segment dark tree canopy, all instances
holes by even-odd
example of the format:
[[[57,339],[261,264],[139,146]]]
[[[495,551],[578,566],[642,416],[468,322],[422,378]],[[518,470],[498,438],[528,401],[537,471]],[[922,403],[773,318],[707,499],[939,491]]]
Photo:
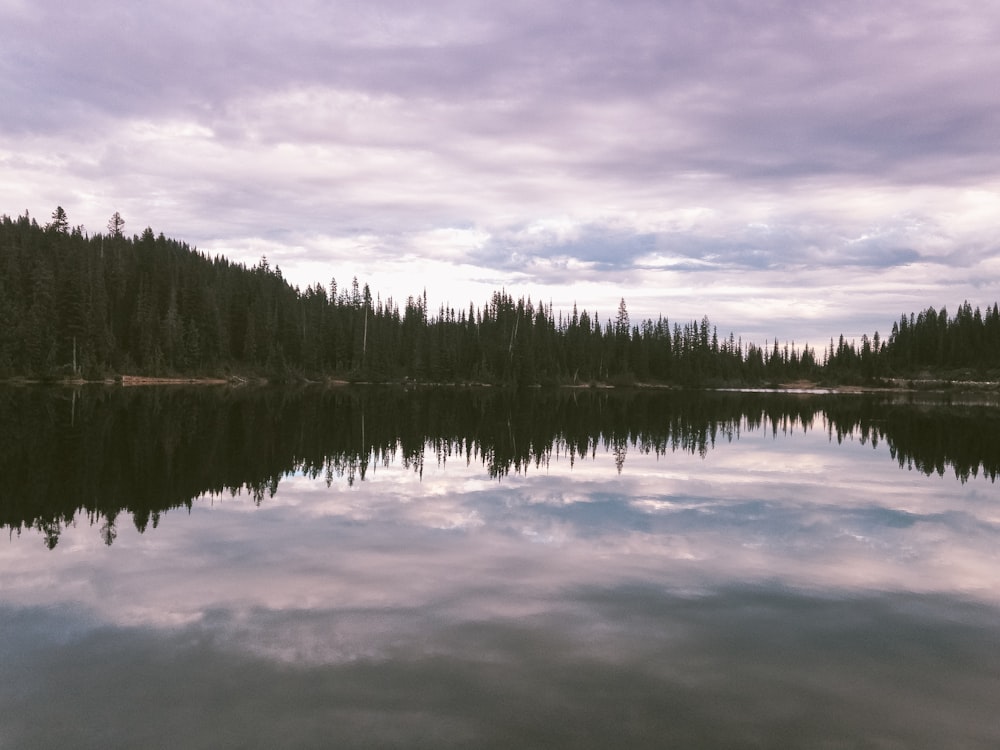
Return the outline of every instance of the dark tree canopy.
[[[775,340],[762,346],[720,334],[706,315],[697,321],[671,321],[665,316],[633,323],[623,297],[613,320],[575,307],[569,315],[548,304],[496,291],[482,306],[428,308],[426,290],[401,304],[353,278],[350,283],[293,287],[265,257],[253,267],[209,256],[147,227],[141,235],[125,236],[121,214],[114,212],[106,234],[86,235],[80,226],[70,231],[67,213],[58,206],[44,229],[28,215],[0,218],[0,374],[60,378],[77,373],[89,378],[121,374],[162,375],[261,375],[276,379],[331,376],[374,381],[479,382],[516,385],[603,382],[617,383],[652,382],[686,385],[759,384],[802,379],[862,382],[942,368],[1000,369],[1000,313],[995,303],[983,313],[965,302],[951,318],[943,308],[902,317],[888,338],[863,336],[860,342],[833,341],[820,356],[810,347]]]

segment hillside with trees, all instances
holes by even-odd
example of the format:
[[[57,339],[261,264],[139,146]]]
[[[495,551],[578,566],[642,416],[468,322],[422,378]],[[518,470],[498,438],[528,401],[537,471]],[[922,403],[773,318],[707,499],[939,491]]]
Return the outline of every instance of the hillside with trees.
[[[372,293],[367,284],[330,282],[299,289],[264,259],[252,267],[209,255],[149,229],[128,237],[124,220],[116,211],[104,233],[89,234],[72,225],[60,206],[44,226],[28,215],[0,218],[0,377],[101,379],[116,375],[187,376],[253,375],[278,380],[330,377],[372,381],[479,382],[510,385],[650,382],[683,385],[752,385],[799,380],[862,383],[929,372],[995,373],[1000,367],[1000,314],[996,302],[983,313],[966,302],[950,317],[945,308],[902,316],[887,338],[864,335],[860,342],[840,340],[821,352],[775,340],[764,345],[720,335],[707,316],[693,321],[631,320],[623,298],[614,317],[604,320],[586,310],[557,311],[545,303],[497,291],[481,306],[428,308],[426,292],[401,302]]]

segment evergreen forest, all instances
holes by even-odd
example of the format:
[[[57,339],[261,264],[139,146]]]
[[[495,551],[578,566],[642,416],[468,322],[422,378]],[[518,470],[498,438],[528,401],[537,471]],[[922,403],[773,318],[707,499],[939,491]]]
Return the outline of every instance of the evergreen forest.
[[[632,322],[623,298],[614,317],[603,320],[585,310],[557,311],[543,302],[514,297],[501,289],[480,307],[428,309],[426,292],[401,302],[375,295],[355,278],[345,285],[334,279],[302,289],[291,284],[264,257],[253,267],[208,255],[147,228],[139,235],[126,236],[123,219],[116,211],[105,232],[92,234],[71,225],[61,206],[44,225],[28,215],[0,217],[0,378],[103,379],[124,374],[151,376],[253,376],[278,381],[327,378],[381,382],[487,383],[508,385],[661,383],[693,386],[756,385],[806,379],[829,383],[875,383],[927,372],[995,377],[1000,367],[1000,312],[995,302],[983,311],[965,301],[951,316],[945,308],[901,315],[884,338],[877,332],[848,342],[842,337],[820,350],[775,340],[762,345],[719,334],[710,320],[670,321],[664,316]]]

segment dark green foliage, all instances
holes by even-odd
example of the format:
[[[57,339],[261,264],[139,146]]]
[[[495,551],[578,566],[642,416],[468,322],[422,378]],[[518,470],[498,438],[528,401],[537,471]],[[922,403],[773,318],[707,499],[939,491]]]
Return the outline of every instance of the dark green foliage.
[[[900,372],[912,372],[919,369],[952,370],[958,369],[989,370],[1000,368],[1000,313],[996,304],[987,308],[985,315],[965,301],[950,319],[945,308],[938,311],[931,307],[916,315],[903,316],[895,323],[884,353],[891,367]]]
[[[661,318],[632,323],[623,298],[612,321],[574,308],[569,318],[546,304],[497,291],[483,307],[428,309],[426,293],[408,298],[402,309],[390,298],[384,300],[354,278],[349,286],[293,288],[264,257],[254,268],[208,256],[148,228],[130,238],[123,234],[124,219],[115,212],[107,234],[88,236],[78,227],[69,232],[67,215],[60,206],[44,229],[27,215],[0,220],[0,377],[20,375],[48,378],[79,376],[92,379],[114,374],[169,375],[216,375],[236,372],[279,381],[332,376],[369,381],[482,382],[509,385],[655,382],[685,385],[749,385],[822,378],[839,382],[871,382],[924,367],[1000,368],[1000,316],[995,305],[983,315],[965,302],[953,320],[931,308],[916,317],[902,318],[887,341],[875,337],[830,346],[822,363],[811,348],[773,342],[762,347],[719,335],[707,317],[682,324]]]

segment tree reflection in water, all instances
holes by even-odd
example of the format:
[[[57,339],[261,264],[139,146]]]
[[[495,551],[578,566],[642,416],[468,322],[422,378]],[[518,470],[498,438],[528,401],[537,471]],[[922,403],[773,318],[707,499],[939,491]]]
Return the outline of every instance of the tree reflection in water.
[[[248,494],[257,505],[274,495],[281,479],[293,472],[328,480],[364,481],[371,472],[397,462],[420,475],[426,461],[479,463],[489,477],[500,478],[548,465],[553,457],[567,457],[571,465],[605,451],[613,453],[618,472],[626,472],[629,450],[662,456],[679,451],[702,456],[748,434],[825,430],[831,441],[856,440],[877,449],[884,442],[897,465],[930,474],[951,471],[963,482],[980,476],[993,483],[1000,469],[1000,409],[927,396],[868,394],[810,394],[633,390],[618,391],[564,390],[516,392],[490,389],[312,388],[100,388],[72,391],[37,388],[0,388],[0,522],[12,532],[34,527],[54,548],[63,527],[81,516],[100,526],[105,544],[114,542],[119,515],[127,511],[140,532],[158,523],[164,510],[185,506],[204,494]]]

